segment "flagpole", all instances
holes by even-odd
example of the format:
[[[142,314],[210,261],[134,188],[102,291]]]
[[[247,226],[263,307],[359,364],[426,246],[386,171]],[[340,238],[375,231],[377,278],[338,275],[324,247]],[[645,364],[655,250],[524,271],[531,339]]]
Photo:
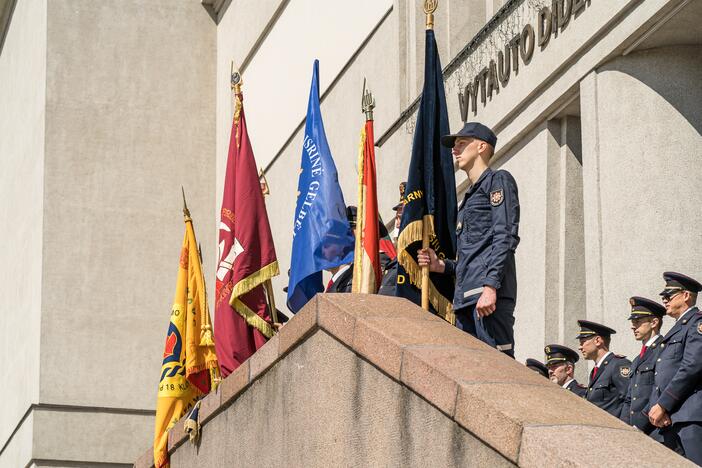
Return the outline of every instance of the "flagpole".
[[[278,323],[277,310],[275,305],[275,301],[273,292],[272,283],[271,279],[267,279],[264,283],[266,294],[268,300],[268,304],[270,308],[271,318],[273,323],[276,324]]]
[[[234,60],[231,61],[230,78],[231,88],[234,95],[234,121],[238,124],[242,105],[240,96],[241,92],[241,88],[243,81],[240,71],[234,65]],[[273,324],[278,324],[277,310],[275,306],[275,301],[271,279],[267,279],[263,284],[268,305],[270,309],[270,316]],[[262,188],[262,195],[266,196],[269,192],[266,180],[265,185],[265,189]],[[235,137],[237,148],[240,143],[238,129],[237,127]],[[262,169],[259,173],[259,186],[261,177],[265,180],[265,175]],[[276,330],[275,325],[272,329]]]
[[[362,237],[364,229],[365,212],[364,187],[364,166],[365,130],[365,123],[361,133],[361,139],[359,146],[357,165],[358,176],[357,195],[357,206],[355,235],[354,258],[352,288],[352,293],[357,293],[361,292],[363,262],[363,241]],[[362,96],[362,101],[361,110],[365,113],[364,100],[366,81],[364,77]]]
[[[425,310],[429,311],[429,265],[424,265],[421,270],[421,307]],[[438,0],[424,0],[424,11],[426,15],[426,30],[433,30],[434,20],[434,12],[438,6]],[[422,221],[422,249],[428,249],[430,246],[428,217],[425,217]]]

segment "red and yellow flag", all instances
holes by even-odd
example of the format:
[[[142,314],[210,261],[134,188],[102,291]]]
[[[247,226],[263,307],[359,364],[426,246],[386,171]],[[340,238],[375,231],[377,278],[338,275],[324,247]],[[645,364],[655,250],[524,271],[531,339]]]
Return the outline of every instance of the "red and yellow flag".
[[[169,467],[168,448],[168,431],[193,405],[199,396],[209,393],[220,379],[218,362],[214,344],[199,251],[191,219],[186,206],[184,212],[186,229],[181,251],[176,288],[165,345],[158,392],[154,443],[154,460],[156,468]]]
[[[221,220],[219,228],[219,263],[216,276],[215,332],[217,339],[217,353],[224,378],[232,372],[274,335],[272,324],[276,320],[270,279],[280,273],[257,168],[247,128],[239,82],[235,87],[234,115],[231,134],[221,211]]]
[[[352,288],[353,293],[377,293],[382,279],[382,272],[380,263],[379,250],[380,239],[379,234],[379,222],[375,162],[372,110],[372,104],[364,100],[364,105],[370,106],[366,113],[366,121],[361,133],[361,141],[359,147],[359,158],[358,163],[359,181],[356,232],[356,239],[354,259],[354,270]]]

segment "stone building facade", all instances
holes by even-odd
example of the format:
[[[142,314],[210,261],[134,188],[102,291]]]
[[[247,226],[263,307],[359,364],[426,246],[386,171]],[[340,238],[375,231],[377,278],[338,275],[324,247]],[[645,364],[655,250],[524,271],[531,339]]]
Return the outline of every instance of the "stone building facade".
[[[0,466],[127,466],[151,444],[157,380],[182,234],[180,186],[185,188],[209,276],[214,279],[218,217],[232,114],[229,74],[233,60],[243,73],[244,102],[254,152],[271,188],[267,204],[283,275],[274,280],[277,304],[284,304],[302,135],[313,58],[320,58],[323,117],[347,204],[355,204],[357,148],[362,122],[360,95],[364,77],[376,98],[375,126],[380,211],[390,221],[399,183],[406,176],[423,70],[424,16],[420,0],[365,0],[354,2],[305,0],[0,0],[0,217],[4,222],[0,260],[0,378]],[[585,317],[619,329],[612,348],[630,356],[639,348],[628,331],[628,296],[657,297],[663,270],[676,270],[701,278],[702,237],[697,228],[701,212],[702,140],[702,2],[691,0],[440,0],[434,24],[444,72],[452,130],[465,119],[482,121],[494,129],[499,139],[493,167],[509,169],[518,181],[522,212],[517,258],[519,290],[516,324],[517,358],[540,357],[547,342],[575,345],[576,318]],[[468,187],[463,173],[456,173],[459,199]]]

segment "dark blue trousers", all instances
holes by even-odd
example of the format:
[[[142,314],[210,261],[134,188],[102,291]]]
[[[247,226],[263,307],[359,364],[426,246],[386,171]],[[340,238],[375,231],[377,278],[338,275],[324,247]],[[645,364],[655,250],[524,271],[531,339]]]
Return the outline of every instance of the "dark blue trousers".
[[[675,423],[669,428],[662,429],[660,432],[663,437],[663,442],[665,446],[673,450],[698,465],[702,466],[702,423],[698,422],[687,422],[685,423]]]
[[[469,333],[489,345],[514,358],[514,317],[515,301],[512,299],[498,298],[496,305],[496,310],[489,316],[482,318],[478,318],[476,306],[472,305],[455,311],[456,317],[456,326],[460,329]]]

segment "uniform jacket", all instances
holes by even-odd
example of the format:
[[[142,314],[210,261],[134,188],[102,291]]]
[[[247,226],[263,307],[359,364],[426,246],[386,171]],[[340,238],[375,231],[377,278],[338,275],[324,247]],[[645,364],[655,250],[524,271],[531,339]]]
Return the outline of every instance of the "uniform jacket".
[[[520,212],[516,182],[510,173],[503,170],[493,171],[488,167],[466,194],[459,210],[457,218],[457,259],[446,261],[446,274],[456,273],[456,286],[453,301],[454,310],[477,303],[484,286],[491,286],[497,289],[497,297],[516,299],[517,287],[514,253],[519,242],[518,229]]]
[[[378,292],[379,295],[396,296],[397,268],[397,258],[388,263],[384,271],[380,286]]]
[[[352,265],[341,273],[337,279],[327,288],[326,293],[347,293],[351,292],[352,288],[353,274],[353,265]]]
[[[702,422],[702,311],[695,307],[678,320],[672,327],[661,341],[658,347],[655,362],[654,385],[645,413],[656,403],[663,407],[669,414],[673,423],[684,422]]]
[[[631,365],[629,376],[629,383],[621,414],[620,419],[626,423],[634,426],[649,435],[655,428],[649,421],[648,417],[643,411],[647,406],[654,384],[654,367],[658,345],[663,340],[663,336],[658,336],[656,339],[646,350],[643,357],[636,356]]]
[[[576,380],[572,380],[565,388],[570,391],[581,397],[585,397],[587,393],[587,387],[583,385],[578,383]]]
[[[589,382],[586,396],[587,400],[618,418],[620,416],[625,397],[627,392],[631,363],[626,357],[610,353],[599,368],[596,377]]]

